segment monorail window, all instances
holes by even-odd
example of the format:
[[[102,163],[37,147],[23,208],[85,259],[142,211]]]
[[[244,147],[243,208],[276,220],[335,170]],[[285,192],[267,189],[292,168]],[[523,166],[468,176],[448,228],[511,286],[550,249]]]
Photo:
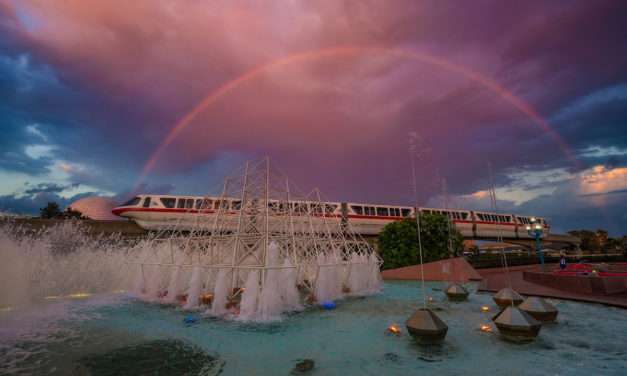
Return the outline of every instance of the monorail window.
[[[390,215],[392,216],[399,217],[401,216],[399,208],[390,208]]]
[[[485,219],[483,215],[484,214],[478,213],[477,212],[477,216],[481,221],[485,221]]]
[[[283,213],[288,213],[289,211],[289,207],[287,202],[280,202],[279,207],[280,212]]]
[[[298,214],[303,214],[308,212],[307,203],[293,203],[294,212]]]
[[[411,209],[401,209],[402,215],[404,217],[409,217],[411,213]]]
[[[315,203],[317,204],[310,204],[312,212],[318,215],[323,215],[325,208],[324,204],[319,204]]]
[[[377,213],[377,216],[389,216],[388,208],[381,207],[377,207],[376,209]]]
[[[175,206],[176,200],[175,198],[163,197],[159,199],[160,200],[164,207],[167,208],[174,208]]]
[[[135,197],[131,199],[123,204],[122,206],[134,206],[138,205],[141,200],[141,198],[139,197]]]
[[[197,199],[196,201],[195,208],[199,210],[202,210],[213,209],[213,204],[212,200],[208,199]]]
[[[358,215],[363,215],[363,207],[359,206],[351,206],[351,209]]]
[[[241,201],[239,200],[234,200],[233,202],[232,200],[231,206],[233,210],[240,210],[241,208]]]
[[[150,206],[151,201],[151,197],[146,197],[143,203],[143,207],[147,208],[148,207]]]
[[[273,213],[277,213],[278,211],[278,207],[279,207],[277,202],[269,202],[268,205],[269,210]]]
[[[325,204],[325,211],[327,214],[334,213],[338,206],[339,205],[333,204]]]
[[[216,202],[218,203],[217,204],[220,209],[229,210],[229,201],[227,200],[220,200]]]
[[[468,216],[468,213],[461,213],[462,220],[467,220]]]

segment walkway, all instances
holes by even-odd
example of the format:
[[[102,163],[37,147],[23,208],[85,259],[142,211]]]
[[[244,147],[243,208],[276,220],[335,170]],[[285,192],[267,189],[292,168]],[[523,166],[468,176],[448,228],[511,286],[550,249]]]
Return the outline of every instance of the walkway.
[[[523,271],[540,271],[540,265],[517,266],[510,268],[509,278],[502,268],[481,269],[477,270],[483,279],[479,284],[478,291],[491,292],[496,292],[505,287],[510,285],[510,279],[513,289],[521,294],[589,302],[598,303],[624,308],[627,308],[627,294],[599,295],[586,294],[560,290],[529,282],[523,279]],[[557,268],[557,264],[547,264],[545,270],[552,270]]]

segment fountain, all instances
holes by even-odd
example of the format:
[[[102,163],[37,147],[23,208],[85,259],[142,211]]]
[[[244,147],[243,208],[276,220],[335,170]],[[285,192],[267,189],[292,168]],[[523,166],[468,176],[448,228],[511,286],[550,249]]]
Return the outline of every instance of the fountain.
[[[493,296],[494,302],[502,309],[503,309],[509,306],[517,306],[523,302],[523,297],[518,293],[510,287],[507,287],[502,289]]]
[[[194,309],[205,291],[212,292],[211,307],[205,312],[210,315],[248,321],[270,321],[279,319],[282,313],[302,309],[304,301],[308,299],[310,303],[339,300],[348,295],[355,296],[374,294],[381,290],[380,259],[373,248],[332,212],[337,209],[322,201],[318,189],[306,194],[299,193],[284,175],[271,168],[269,158],[245,164],[242,172],[225,179],[220,200],[205,199],[196,204],[194,211],[196,221],[192,231],[180,231],[176,222],[151,239],[129,262],[140,265],[137,285],[143,293],[137,295],[142,299],[168,304],[184,301],[184,309]]]
[[[543,323],[551,322],[555,322],[558,314],[558,310],[553,305],[549,303],[545,300],[539,297],[535,297],[531,296],[533,297],[528,297],[525,301],[518,306],[519,309],[530,315],[537,320]]]
[[[498,329],[501,336],[508,341],[521,343],[533,341],[538,335],[541,328],[541,323],[525,312],[514,306],[509,306],[499,313],[493,320]]]

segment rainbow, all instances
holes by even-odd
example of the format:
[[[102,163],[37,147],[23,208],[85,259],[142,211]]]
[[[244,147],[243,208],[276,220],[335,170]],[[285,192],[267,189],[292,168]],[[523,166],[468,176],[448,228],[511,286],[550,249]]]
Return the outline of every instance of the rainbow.
[[[447,71],[455,73],[475,82],[497,94],[506,102],[510,104],[532,120],[540,129],[551,137],[566,156],[577,165],[575,155],[560,135],[551,128],[548,122],[544,119],[529,105],[499,84],[495,81],[475,71],[433,55],[404,49],[392,48],[347,46],[320,49],[292,54],[266,63],[253,68],[236,78],[225,83],[208,94],[187,113],[179,119],[166,136],[150,156],[143,168],[135,185],[134,192],[154,167],[160,156],[185,128],[189,126],[196,117],[221,98],[233,91],[243,84],[259,77],[265,72],[272,69],[292,64],[321,59],[370,54],[385,55],[408,59],[438,67]]]

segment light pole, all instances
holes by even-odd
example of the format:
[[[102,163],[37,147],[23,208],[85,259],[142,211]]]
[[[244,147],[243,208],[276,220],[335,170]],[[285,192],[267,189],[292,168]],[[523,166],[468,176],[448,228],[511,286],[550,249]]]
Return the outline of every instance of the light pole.
[[[542,224],[536,221],[536,218],[532,217],[530,220],[530,224],[525,227],[529,235],[535,238],[535,245],[536,251],[540,260],[541,268],[544,272],[544,259],[543,254],[541,248],[541,238],[544,234],[543,233],[543,229]]]

